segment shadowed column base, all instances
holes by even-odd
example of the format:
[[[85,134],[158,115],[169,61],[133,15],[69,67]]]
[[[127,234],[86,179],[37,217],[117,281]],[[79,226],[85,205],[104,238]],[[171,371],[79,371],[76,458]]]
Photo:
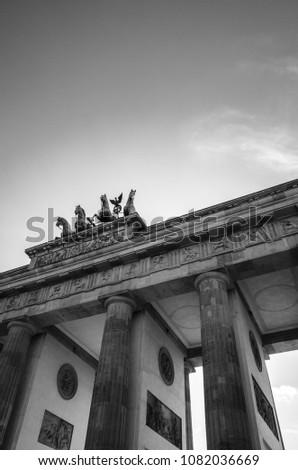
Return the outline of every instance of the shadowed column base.
[[[16,396],[21,375],[25,361],[31,337],[36,333],[36,329],[32,324],[21,321],[14,321],[8,324],[8,335],[4,346],[0,356],[0,448],[1,448],[7,427],[11,414]]]

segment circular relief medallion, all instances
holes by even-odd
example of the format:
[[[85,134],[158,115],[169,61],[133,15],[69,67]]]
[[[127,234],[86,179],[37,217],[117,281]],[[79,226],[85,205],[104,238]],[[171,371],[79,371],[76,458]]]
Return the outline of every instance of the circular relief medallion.
[[[161,376],[166,385],[170,385],[173,383],[174,379],[174,365],[171,357],[167,349],[165,348],[161,348],[159,352],[159,368]]]
[[[250,342],[252,350],[256,364],[260,372],[262,371],[262,362],[261,357],[256,339],[254,334],[251,330],[249,333]]]
[[[58,390],[62,398],[66,400],[73,398],[77,391],[78,381],[77,374],[74,368],[69,364],[64,364],[59,370],[57,378],[57,382]]]

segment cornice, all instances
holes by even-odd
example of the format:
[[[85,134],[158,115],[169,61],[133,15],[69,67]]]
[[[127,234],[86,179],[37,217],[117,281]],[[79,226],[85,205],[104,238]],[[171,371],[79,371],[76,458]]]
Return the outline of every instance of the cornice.
[[[283,198],[281,194],[287,191],[298,188],[298,178],[294,180],[277,185],[258,191],[233,199],[210,206],[199,210],[195,210],[193,213],[180,216],[179,218],[185,218],[185,220],[191,220],[193,217],[211,215],[217,213],[226,211],[226,210],[238,207],[245,204],[249,204],[254,203],[255,205],[259,205],[257,203],[271,196],[269,203]],[[275,197],[279,195],[282,197]]]

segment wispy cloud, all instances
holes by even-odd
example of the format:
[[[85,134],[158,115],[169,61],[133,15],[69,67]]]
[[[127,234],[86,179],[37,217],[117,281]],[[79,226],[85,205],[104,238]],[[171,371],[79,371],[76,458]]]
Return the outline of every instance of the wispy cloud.
[[[250,164],[257,164],[275,171],[285,171],[298,170],[298,137],[286,125],[279,125],[271,120],[241,112],[235,109],[224,108],[216,111],[208,116],[196,118],[189,124],[185,127],[183,138],[186,145],[200,158],[206,158],[221,159],[235,157],[233,158],[241,159]]]
[[[239,67],[240,71],[250,71],[259,72],[263,73],[264,72],[277,75],[283,78],[287,77],[294,79],[298,79],[298,58],[290,56],[286,57],[278,58],[263,57],[262,60],[246,60],[239,62]]]
[[[275,398],[277,402],[290,402],[296,399],[298,399],[298,389],[294,387],[286,385],[282,385],[279,387],[273,387],[273,393]]]

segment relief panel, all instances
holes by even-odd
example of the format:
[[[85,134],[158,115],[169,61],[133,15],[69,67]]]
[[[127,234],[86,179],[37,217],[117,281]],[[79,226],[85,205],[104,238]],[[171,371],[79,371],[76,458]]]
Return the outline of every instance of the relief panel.
[[[148,390],[147,395],[147,408],[146,425],[158,434],[170,442],[171,444],[180,449],[182,449],[182,421],[180,417],[179,417],[150,392]]]
[[[274,414],[273,408],[253,376],[252,376],[255,395],[257,406],[258,411],[261,416],[277,439],[279,440]]]
[[[38,439],[38,441],[46,446],[56,450],[69,450],[70,448],[73,430],[74,426],[61,418],[60,418],[47,410],[45,410],[41,427]]]

